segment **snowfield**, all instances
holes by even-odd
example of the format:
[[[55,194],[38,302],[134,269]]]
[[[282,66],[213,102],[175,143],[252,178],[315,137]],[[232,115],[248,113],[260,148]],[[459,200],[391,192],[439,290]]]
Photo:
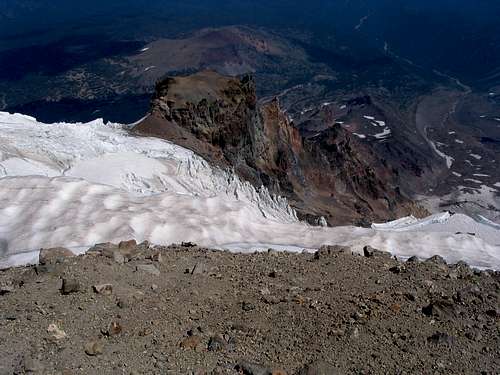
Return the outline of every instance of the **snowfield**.
[[[272,197],[264,188],[258,191],[232,174],[212,167],[193,152],[163,140],[131,136],[121,124],[104,124],[100,119],[86,124],[43,124],[30,117],[0,112],[0,268],[37,262],[39,249],[43,247],[66,246],[78,254],[96,243],[134,238],[138,241],[148,240],[159,245],[190,241],[209,247],[239,251],[265,250],[270,247],[294,251],[313,250],[324,244],[349,245],[359,252],[366,244],[389,251],[400,257],[418,256],[423,258],[439,254],[451,262],[463,260],[474,266],[500,269],[500,227],[486,220],[479,223],[464,215],[438,214],[426,219],[404,218],[391,223],[375,224],[370,228],[359,228],[350,226],[333,228],[313,227],[298,221],[295,213],[282,198]]]

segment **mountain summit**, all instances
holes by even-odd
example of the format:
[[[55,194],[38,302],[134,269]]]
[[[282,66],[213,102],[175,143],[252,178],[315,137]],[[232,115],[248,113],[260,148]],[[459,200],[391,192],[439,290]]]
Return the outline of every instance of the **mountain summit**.
[[[256,96],[255,83],[249,75],[241,78],[226,77],[211,71],[205,71],[190,76],[167,78],[157,84],[149,115],[133,129],[137,134],[157,136],[171,141],[194,151],[210,162],[219,166],[232,168],[242,178],[257,187],[265,186],[274,194],[285,196],[297,210],[300,217],[314,223],[324,223],[323,217],[329,225],[348,224],[366,224],[379,220],[387,220],[411,214],[421,215],[425,212],[401,193],[393,176],[387,168],[379,162],[369,148],[352,137],[340,124],[320,133],[315,137],[304,138],[282,108],[277,98],[259,103]]]

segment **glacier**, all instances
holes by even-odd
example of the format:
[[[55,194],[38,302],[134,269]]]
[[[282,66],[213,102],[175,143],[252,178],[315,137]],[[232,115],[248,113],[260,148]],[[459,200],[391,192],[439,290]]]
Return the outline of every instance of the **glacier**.
[[[439,254],[450,262],[462,260],[476,267],[500,269],[500,228],[485,221],[480,222],[461,214],[438,213],[426,219],[404,218],[391,223],[373,224],[371,228],[349,226],[330,228],[311,226],[298,220],[295,212],[284,198],[273,196],[264,188],[256,189],[232,173],[212,166],[191,151],[164,140],[136,136],[129,133],[126,125],[108,123],[98,120],[87,123],[66,123],[44,124],[29,116],[0,112],[0,268],[36,263],[40,248],[64,246],[79,254],[99,242],[116,242],[131,238],[163,245],[191,241],[203,246],[234,251],[258,251],[273,248],[291,251],[313,251],[326,243],[350,246],[359,253],[366,244],[382,249],[403,258],[415,255],[424,258]]]

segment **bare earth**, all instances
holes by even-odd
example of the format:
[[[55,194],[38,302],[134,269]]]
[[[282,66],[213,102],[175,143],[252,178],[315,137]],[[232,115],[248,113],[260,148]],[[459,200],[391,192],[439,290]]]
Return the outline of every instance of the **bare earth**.
[[[325,247],[316,254],[280,253],[236,254],[199,248],[191,244],[167,247],[157,247],[129,242],[117,246],[109,244],[97,246],[84,256],[66,258],[64,250],[47,251],[41,259],[43,265],[0,271],[0,374],[257,374],[498,374],[500,370],[500,273],[491,271],[476,272],[463,264],[447,266],[439,257],[425,261],[412,260],[404,264],[381,252],[360,256],[338,247]]]

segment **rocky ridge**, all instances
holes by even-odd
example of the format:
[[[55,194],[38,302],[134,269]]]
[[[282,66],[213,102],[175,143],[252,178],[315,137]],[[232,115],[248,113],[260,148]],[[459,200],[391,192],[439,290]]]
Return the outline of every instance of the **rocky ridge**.
[[[168,78],[158,83],[149,116],[133,129],[137,134],[163,137],[194,151],[211,162],[221,166],[233,168],[238,175],[258,187],[265,186],[273,193],[287,197],[301,217],[315,223],[323,216],[330,225],[355,223],[362,226],[379,220],[388,220],[411,214],[419,216],[426,212],[400,193],[396,177],[388,167],[383,165],[370,148],[358,141],[341,126],[332,127],[314,137],[303,137],[282,109],[277,99],[258,103],[253,79],[247,75],[241,79],[225,77],[209,70],[186,77]]]
[[[61,248],[43,250],[39,265],[0,271],[0,373],[5,374],[217,374],[289,375],[419,373],[448,374],[496,374],[500,366],[500,312],[499,308],[500,276],[498,272],[473,270],[463,263],[448,265],[438,255],[424,261],[414,257],[403,263],[385,252],[366,246],[363,255],[353,254],[348,247],[325,246],[315,253],[292,253],[270,250],[266,253],[238,254],[201,248],[191,243],[162,247],[126,241],[119,244],[99,244],[78,258]]]

